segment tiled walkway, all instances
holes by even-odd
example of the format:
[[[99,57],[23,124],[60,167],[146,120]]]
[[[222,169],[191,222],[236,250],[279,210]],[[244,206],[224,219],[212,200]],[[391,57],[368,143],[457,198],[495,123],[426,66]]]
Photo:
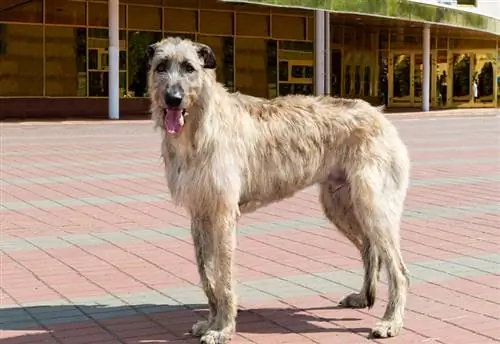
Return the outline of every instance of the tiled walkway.
[[[1,127],[1,243],[1,270],[0,343],[112,344],[117,343],[196,343],[186,333],[194,321],[206,315],[205,300],[199,287],[187,218],[184,212],[168,200],[159,153],[159,134],[154,132],[150,121],[140,122],[97,122],[65,124],[6,124]],[[237,261],[240,301],[238,332],[232,343],[322,343],[326,344],[397,343],[487,344],[500,343],[500,119],[493,117],[452,117],[405,119],[402,114],[392,117],[409,147],[413,162],[412,179],[402,231],[403,252],[413,277],[404,330],[397,338],[373,341],[366,339],[369,329],[383,312],[387,290],[382,282],[376,305],[371,311],[338,309],[334,306],[343,295],[360,287],[362,267],[356,250],[324,220],[313,188],[244,218],[239,229]]]

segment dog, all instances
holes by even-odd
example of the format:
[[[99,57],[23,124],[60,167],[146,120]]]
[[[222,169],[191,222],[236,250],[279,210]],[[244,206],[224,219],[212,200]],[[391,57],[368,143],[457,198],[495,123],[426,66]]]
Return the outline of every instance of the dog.
[[[372,337],[389,337],[398,335],[402,327],[410,276],[401,255],[399,232],[409,181],[410,163],[407,149],[396,129],[378,109],[361,100],[298,95],[284,96],[269,100],[227,91],[215,78],[216,58],[210,46],[170,36],[147,47],[147,54],[150,65],[148,80],[152,119],[162,136],[161,150],[166,172],[166,179],[173,201],[187,210],[191,220],[191,231],[201,283],[208,300],[209,313],[208,320],[194,324],[190,333],[201,338],[199,343],[212,344],[228,343],[235,331],[237,307],[233,276],[237,223],[241,215],[292,196],[297,192],[313,185],[319,185],[321,205],[326,216],[359,250],[364,264],[364,282],[360,292],[347,295],[339,304],[345,307],[370,308],[374,305],[379,272],[383,266],[387,271],[389,290],[389,302],[382,318],[371,331]]]

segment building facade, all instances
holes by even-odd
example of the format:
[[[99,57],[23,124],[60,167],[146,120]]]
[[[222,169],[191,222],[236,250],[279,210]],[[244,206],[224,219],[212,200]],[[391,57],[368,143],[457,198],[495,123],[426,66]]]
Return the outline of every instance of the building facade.
[[[310,94],[314,92],[314,10],[206,0],[120,0],[117,9],[119,28],[117,53],[120,106],[120,114],[146,114],[148,105],[146,80],[147,64],[144,54],[147,45],[167,36],[181,36],[210,45],[218,58],[217,78],[229,89],[263,97],[271,97],[293,93]],[[1,0],[0,5],[0,119],[48,116],[106,116],[108,111],[109,81],[109,43],[110,8],[107,1],[81,0]],[[329,92],[334,96],[363,98],[375,104],[385,104],[389,107],[421,107],[423,74],[422,35],[423,23],[339,12],[330,14],[329,49]],[[476,107],[500,107],[500,36],[496,28],[476,30],[470,28],[430,25],[430,89],[429,104],[431,108]]]

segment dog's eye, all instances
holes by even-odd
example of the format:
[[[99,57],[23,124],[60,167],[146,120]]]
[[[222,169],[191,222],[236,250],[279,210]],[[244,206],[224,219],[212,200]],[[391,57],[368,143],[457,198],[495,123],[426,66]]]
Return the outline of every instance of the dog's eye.
[[[166,70],[166,65],[163,61],[163,63],[158,64],[156,68],[156,72],[161,73],[165,72]]]
[[[183,68],[187,73],[191,73],[195,71],[195,69],[191,64],[187,63],[186,62],[183,66]]]

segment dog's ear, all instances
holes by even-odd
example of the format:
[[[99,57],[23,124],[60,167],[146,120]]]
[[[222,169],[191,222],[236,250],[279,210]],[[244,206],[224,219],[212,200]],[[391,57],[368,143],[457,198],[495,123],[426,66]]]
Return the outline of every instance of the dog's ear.
[[[198,56],[202,59],[204,63],[203,67],[207,69],[215,69],[216,67],[216,60],[215,55],[212,49],[207,45],[199,43],[197,43],[197,50]]]
[[[146,49],[146,54],[149,60],[150,62],[154,56],[156,51],[157,45],[158,44],[154,43],[149,45],[148,45]]]

